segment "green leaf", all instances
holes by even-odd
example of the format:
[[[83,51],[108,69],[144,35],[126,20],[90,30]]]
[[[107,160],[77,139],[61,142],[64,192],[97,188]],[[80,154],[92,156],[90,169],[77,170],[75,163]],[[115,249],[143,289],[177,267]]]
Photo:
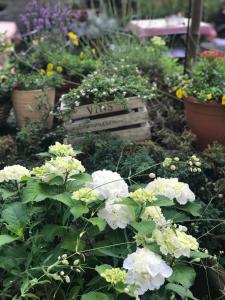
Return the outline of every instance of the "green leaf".
[[[156,225],[155,224],[153,221],[146,221],[138,222],[134,221],[130,223],[131,226],[138,231],[138,233],[148,236],[150,235],[155,228]]]
[[[190,290],[180,285],[175,284],[171,283],[170,283],[166,285],[166,289],[169,290],[173,291],[174,292],[180,296],[181,298],[186,300],[187,299],[197,300],[199,299],[195,298]]]
[[[100,218],[96,217],[92,218],[86,220],[92,224],[92,225],[97,226],[100,232],[103,231],[104,231],[104,228],[105,230],[107,224],[106,221]]]
[[[2,217],[7,226],[8,229],[15,234],[20,238],[22,238],[24,229],[28,221],[28,216],[26,208],[23,204],[19,202],[15,202],[7,206],[2,212]]]
[[[123,204],[127,206],[133,208],[137,208],[141,206],[132,199],[130,198],[123,198],[125,199],[121,199],[121,201],[118,201],[118,204]]]
[[[191,251],[190,253],[190,257],[195,259],[196,258],[205,259],[203,258],[208,258],[211,256],[207,253],[198,251]]]
[[[157,196],[157,200],[153,201],[149,203],[147,203],[147,206],[155,206],[166,207],[173,206],[175,205],[173,200],[171,200],[168,198],[164,196]]]
[[[88,293],[83,295],[81,299],[82,300],[112,300],[115,299],[111,297],[113,296],[109,296],[109,295],[98,292],[90,292]]]
[[[184,211],[189,213],[194,216],[197,217],[201,216],[203,212],[203,205],[202,203],[198,201],[199,202],[190,202],[184,206],[180,206],[179,208]]]
[[[50,185],[55,185],[59,186],[64,184],[64,179],[62,177],[58,176],[57,176],[53,178],[47,183]]]
[[[96,266],[95,269],[100,275],[103,273],[105,273],[103,272],[109,269],[112,269],[112,266],[111,265],[103,264],[104,265]]]
[[[175,209],[167,208],[166,210],[165,208],[164,214],[167,220],[173,220],[173,222],[182,222],[190,220],[190,217],[184,212],[179,211]]]
[[[72,192],[73,192],[83,187],[86,183],[91,181],[92,179],[92,178],[89,174],[85,173],[80,174],[76,175],[75,175],[71,177],[71,179],[67,182],[66,189],[67,191]]]
[[[74,202],[71,197],[70,194],[65,192],[65,193],[60,194],[51,196],[49,198],[56,200],[64,204],[69,207],[72,207],[74,204]]]
[[[70,211],[74,218],[74,220],[78,219],[80,217],[89,212],[89,210],[85,205],[80,202],[76,201],[74,206],[70,209]]]
[[[48,198],[49,195],[44,192],[42,188],[41,183],[40,183],[36,181],[32,181],[32,180],[28,182],[27,187],[23,190],[22,199],[24,203],[35,202],[39,202],[44,200]]]
[[[17,194],[17,191],[13,191],[3,188],[0,189],[0,193],[1,195],[3,200],[7,200],[6,199],[11,197]]]
[[[177,263],[173,268],[173,273],[172,275],[168,280],[173,283],[177,283],[187,288],[189,288],[193,285],[196,275],[196,274],[193,268],[184,264],[180,263]]]
[[[0,235],[0,247],[4,245],[12,242],[16,240],[16,238],[9,235]]]

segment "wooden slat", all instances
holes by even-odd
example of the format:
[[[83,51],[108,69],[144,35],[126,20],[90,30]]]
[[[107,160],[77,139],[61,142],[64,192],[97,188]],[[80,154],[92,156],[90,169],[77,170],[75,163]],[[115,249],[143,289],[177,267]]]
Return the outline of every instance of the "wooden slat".
[[[120,127],[129,126],[145,123],[148,119],[148,114],[147,110],[142,112],[133,112],[119,115],[105,118],[101,118],[92,120],[84,119],[71,124],[66,124],[65,126],[66,130],[70,131],[73,130],[79,132],[92,132],[101,131],[109,129],[112,129]]]
[[[122,139],[130,141],[142,141],[151,139],[151,132],[149,123],[146,123],[143,127],[128,129],[123,130],[119,130],[109,133],[111,134]],[[66,139],[65,138],[65,143],[68,143],[73,145],[77,145],[83,141],[84,137],[80,137],[76,135],[68,135]]]
[[[108,101],[110,102],[105,102],[97,104],[95,104],[83,105],[77,108],[75,112],[70,115],[70,119],[74,120],[83,118],[87,117],[88,118],[90,117],[108,113],[119,112],[126,110],[127,110],[127,108],[121,104],[115,103],[115,101]],[[136,97],[132,97],[127,99],[128,105],[127,107],[130,109],[136,109],[143,108],[145,107],[145,103],[140,99]]]
[[[145,127],[134,128],[132,129],[119,130],[119,131],[112,132],[112,135],[119,137],[122,139],[132,141],[142,141],[151,139],[151,134],[150,127],[147,123]]]

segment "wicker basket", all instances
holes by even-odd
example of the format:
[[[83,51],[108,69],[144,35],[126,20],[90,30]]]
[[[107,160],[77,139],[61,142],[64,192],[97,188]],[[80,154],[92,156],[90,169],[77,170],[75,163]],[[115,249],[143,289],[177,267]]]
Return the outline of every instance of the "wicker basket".
[[[12,107],[12,103],[9,101],[5,102],[1,103],[0,101],[0,127],[4,126],[9,116],[10,111]]]

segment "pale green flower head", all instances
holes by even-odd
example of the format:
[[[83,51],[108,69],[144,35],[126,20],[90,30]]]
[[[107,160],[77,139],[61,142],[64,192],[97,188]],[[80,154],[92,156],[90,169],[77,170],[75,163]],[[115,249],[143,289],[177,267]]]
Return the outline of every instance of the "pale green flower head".
[[[152,43],[156,46],[165,46],[166,44],[164,40],[160,37],[158,36],[154,36],[151,40]]]
[[[86,188],[82,188],[77,191],[73,193],[72,198],[76,200],[81,201],[88,203],[92,202],[96,200],[97,200],[98,196],[98,193],[89,188],[85,187]]]
[[[146,202],[152,202],[156,200],[157,199],[154,193],[145,189],[141,189],[141,188],[139,189],[134,192],[129,193],[129,197],[133,199],[136,202],[142,204]]]
[[[163,162],[163,167],[169,167],[172,163],[173,159],[172,161],[172,158],[168,157],[167,156]]]
[[[123,283],[127,280],[127,273],[119,268],[111,268],[113,269],[108,269],[101,273],[101,278],[102,276],[105,280],[113,285],[115,285],[120,282],[124,282]]]
[[[58,142],[56,142],[55,145],[50,146],[49,149],[49,153],[55,156],[75,156],[77,155],[77,151],[76,153],[71,145],[62,144]]]
[[[30,175],[30,171],[24,167],[19,165],[14,165],[12,166],[7,166],[2,170],[0,172],[0,183],[3,182],[15,181],[19,182],[21,181],[23,177],[29,177]]]

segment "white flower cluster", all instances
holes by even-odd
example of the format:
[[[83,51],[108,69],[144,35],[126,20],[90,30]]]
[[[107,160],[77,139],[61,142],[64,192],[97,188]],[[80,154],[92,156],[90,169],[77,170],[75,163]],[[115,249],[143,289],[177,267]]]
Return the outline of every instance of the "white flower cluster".
[[[32,174],[33,174],[44,182],[48,182],[52,180],[54,178],[58,176],[64,179],[69,179],[71,176],[76,175],[85,171],[85,169],[79,160],[76,159],[71,156],[59,157],[61,156],[54,158],[53,158],[49,161],[46,162],[43,166],[35,168],[32,170]]]
[[[0,182],[4,182],[15,181],[20,182],[23,177],[28,176],[29,178],[30,174],[30,171],[24,167],[19,165],[14,165],[12,166],[7,166],[2,170],[0,172]]]
[[[197,250],[199,246],[199,245],[196,239],[190,235],[189,235],[184,232],[188,229],[187,228],[183,226],[178,226],[178,228],[173,228],[169,226],[167,226],[159,229],[155,229],[153,232],[153,237],[156,241],[157,243],[160,247],[160,251],[165,255],[169,254],[175,256],[173,257],[178,258],[182,256],[190,257],[190,251],[193,250]]]
[[[201,173],[202,169],[201,170],[201,165],[202,165],[200,160],[196,155],[192,155],[189,160],[188,163],[190,167],[189,170],[194,173]]]
[[[158,289],[165,283],[165,278],[169,278],[172,274],[172,270],[165,262],[160,256],[145,248],[137,248],[136,252],[129,254],[127,258],[124,260],[123,267],[128,270],[127,275],[127,279],[126,283],[133,285],[133,284],[138,286],[138,295],[142,295],[148,290],[153,290]]]
[[[157,224],[155,225],[161,226],[165,225],[167,222],[164,216],[160,207],[156,206],[148,206],[150,207],[146,207],[142,215],[141,214],[141,219],[144,220],[152,220]]]
[[[56,156],[76,156],[76,153],[73,148],[69,143],[69,145],[58,143],[60,142],[56,142],[55,145],[50,146],[49,149],[49,153]]]
[[[176,199],[179,204],[184,205],[188,202],[192,202],[195,200],[195,196],[193,192],[190,189],[188,184],[181,182],[178,181],[178,178],[172,178],[168,179],[164,178],[158,178],[148,184],[146,188],[148,190],[158,195],[164,196],[172,200]]]
[[[127,197],[129,193],[128,190],[128,186],[126,183],[118,173],[107,170],[103,170],[101,171],[97,171],[92,174],[92,182],[87,185],[97,192],[100,198],[106,200],[104,208],[99,210],[98,215],[101,218],[105,220],[112,229],[125,228],[130,222],[134,220],[134,217],[131,210],[126,205],[119,203],[123,197]]]

